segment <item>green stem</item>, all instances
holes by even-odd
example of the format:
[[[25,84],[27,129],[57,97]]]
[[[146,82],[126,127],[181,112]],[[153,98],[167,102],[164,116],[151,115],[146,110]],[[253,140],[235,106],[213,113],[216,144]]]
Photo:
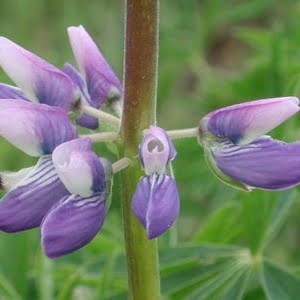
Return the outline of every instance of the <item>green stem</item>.
[[[117,132],[103,132],[99,133],[95,133],[91,134],[80,135],[81,138],[89,138],[94,142],[112,142],[116,141],[119,137],[119,133]]]
[[[185,129],[171,130],[167,131],[168,136],[172,139],[176,139],[189,138],[196,137],[199,135],[199,131],[198,127],[194,128],[189,128]]]
[[[80,111],[92,116],[93,116],[105,122],[114,127],[118,128],[120,124],[120,120],[117,116],[116,118],[115,116],[98,109],[94,108],[95,107],[85,105],[81,105],[80,107]]]
[[[126,157],[133,158],[138,153],[138,146],[142,137],[142,131],[155,123],[156,101],[157,71],[158,41],[158,22],[159,0],[126,0],[126,26],[124,75],[125,73],[125,89],[121,131],[121,137],[123,141],[121,154]],[[126,250],[127,263],[129,287],[129,298],[132,300],[160,300],[160,282],[157,246],[156,240],[148,240],[144,228],[138,221],[132,212],[131,207],[131,201],[139,180],[142,175],[143,175],[139,164],[136,160],[131,166],[123,171],[121,175],[122,195],[122,205]]]

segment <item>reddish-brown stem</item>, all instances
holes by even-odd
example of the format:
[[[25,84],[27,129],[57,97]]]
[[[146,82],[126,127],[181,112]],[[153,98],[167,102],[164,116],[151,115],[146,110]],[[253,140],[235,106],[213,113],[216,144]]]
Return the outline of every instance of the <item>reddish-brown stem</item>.
[[[129,158],[135,157],[138,152],[138,148],[142,135],[144,129],[155,123],[156,101],[157,72],[158,38],[159,0],[126,0],[126,26],[125,49],[125,60],[124,67],[125,79],[124,83],[125,89],[123,113],[121,129],[122,147],[121,146],[122,155]],[[148,240],[144,229],[133,214],[131,210],[131,200],[139,180],[142,174],[140,165],[136,162],[130,167],[126,169],[122,172],[122,206],[124,226],[129,287],[129,298],[135,300],[160,300],[160,283],[158,257],[156,240]]]

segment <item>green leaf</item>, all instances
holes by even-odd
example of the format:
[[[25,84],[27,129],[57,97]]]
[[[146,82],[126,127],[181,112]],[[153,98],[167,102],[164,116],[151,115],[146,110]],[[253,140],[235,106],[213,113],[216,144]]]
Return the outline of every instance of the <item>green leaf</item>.
[[[0,273],[0,298],[2,299],[17,300],[21,300],[22,298],[6,278]]]
[[[261,252],[276,235],[287,217],[290,208],[296,197],[297,193],[292,191],[285,191],[277,193],[272,193],[264,191],[255,191],[243,195],[243,202],[242,223],[244,236],[247,238],[247,244],[254,254]]]
[[[297,197],[298,192],[291,190],[287,191],[284,191],[280,193],[273,207],[270,217],[269,221],[269,225],[265,235],[264,243],[267,245],[276,235],[281,228],[283,224],[288,216],[292,205],[296,199]]]
[[[271,44],[271,37],[269,31],[261,29],[248,28],[243,28],[239,27],[241,28],[237,28],[234,30],[234,34],[240,39],[248,43],[253,46],[253,47],[262,49],[264,51],[269,51]]]
[[[224,290],[222,295],[220,295],[220,300],[237,300],[242,299],[246,289],[248,281],[252,271],[251,269],[245,269],[238,273],[230,282]]]
[[[197,242],[208,242],[227,243],[232,241],[238,236],[241,231],[241,227],[239,225],[241,214],[241,205],[236,202],[226,202],[223,206],[219,208],[216,212],[211,215],[206,223],[196,234],[193,240]],[[219,229],[222,228],[222,230]]]
[[[218,275],[212,277],[208,280],[200,283],[194,291],[185,298],[187,300],[191,300],[195,299],[200,300],[211,299],[209,298],[216,299],[222,299],[222,296],[219,295],[224,293],[224,297],[226,297],[227,287],[234,284],[234,282],[242,276],[247,270],[247,266],[239,264],[236,259],[231,259]],[[237,299],[239,298],[231,298],[231,300]],[[239,293],[236,294],[239,296]]]
[[[264,291],[266,295],[268,300],[294,300],[299,299],[300,291],[300,280],[292,274],[278,266],[269,261],[265,260],[263,264],[261,276],[261,281]]]
[[[207,244],[205,245],[180,247],[166,250],[161,253],[161,269],[162,287],[163,295],[167,296],[171,299],[201,299],[199,294],[209,297],[217,292],[227,297],[226,295],[232,295],[234,287],[236,281],[245,282],[247,275],[243,276],[244,272],[250,268],[248,257],[249,251],[243,248],[223,245],[213,245]],[[235,291],[237,295],[243,294],[244,286],[239,286],[241,292]]]

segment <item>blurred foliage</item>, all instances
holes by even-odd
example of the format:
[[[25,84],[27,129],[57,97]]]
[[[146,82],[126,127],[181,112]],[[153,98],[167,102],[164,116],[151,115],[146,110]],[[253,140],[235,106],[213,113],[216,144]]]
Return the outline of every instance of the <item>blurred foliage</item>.
[[[211,174],[205,162],[203,152],[195,140],[187,140],[175,142],[179,154],[173,164],[181,196],[181,214],[176,227],[159,239],[163,295],[165,299],[178,300],[184,299],[197,300],[201,299],[292,300],[300,299],[300,232],[299,228],[300,200],[298,190],[281,192],[254,191],[248,194],[236,191],[220,182]],[[248,100],[287,95],[300,96],[300,2],[293,0],[176,0],[161,0],[158,124],[168,129],[196,126],[202,116],[213,109]],[[86,247],[61,259],[51,261],[44,257],[41,251],[38,229],[11,235],[0,233],[0,299],[39,299],[43,300],[60,299],[126,299],[127,286],[118,185],[118,176],[116,176],[112,206],[106,222],[100,235]],[[60,67],[67,61],[74,63],[67,37],[66,26],[83,24],[97,42],[103,53],[121,77],[122,72],[124,7],[123,1],[42,0],[31,2],[20,0],[2,0],[0,14],[0,34],[13,40]],[[26,156],[1,139],[0,170],[16,170],[34,163],[34,159]],[[271,133],[276,137],[287,141],[300,140],[300,119],[295,117]],[[97,145],[98,152],[114,159],[105,146]],[[1,81],[10,82],[2,71],[0,77]]]

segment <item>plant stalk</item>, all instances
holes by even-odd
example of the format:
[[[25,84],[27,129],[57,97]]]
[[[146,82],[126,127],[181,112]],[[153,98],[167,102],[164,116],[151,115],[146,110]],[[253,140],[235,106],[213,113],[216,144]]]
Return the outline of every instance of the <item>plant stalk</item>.
[[[125,39],[124,88],[125,86],[121,131],[122,144],[121,151],[121,155],[131,159],[137,155],[138,151],[138,146],[141,140],[143,130],[154,124],[156,119],[156,99],[157,77],[158,41],[159,0],[128,0],[124,2],[126,7],[125,22],[125,29],[126,35]],[[156,240],[148,240],[144,229],[132,212],[131,207],[132,197],[136,189],[139,179],[143,175],[140,164],[134,159],[134,163],[123,171],[121,175],[122,197],[122,206],[126,251],[127,264],[129,287],[129,299],[134,300],[160,300],[160,285],[159,266]]]

